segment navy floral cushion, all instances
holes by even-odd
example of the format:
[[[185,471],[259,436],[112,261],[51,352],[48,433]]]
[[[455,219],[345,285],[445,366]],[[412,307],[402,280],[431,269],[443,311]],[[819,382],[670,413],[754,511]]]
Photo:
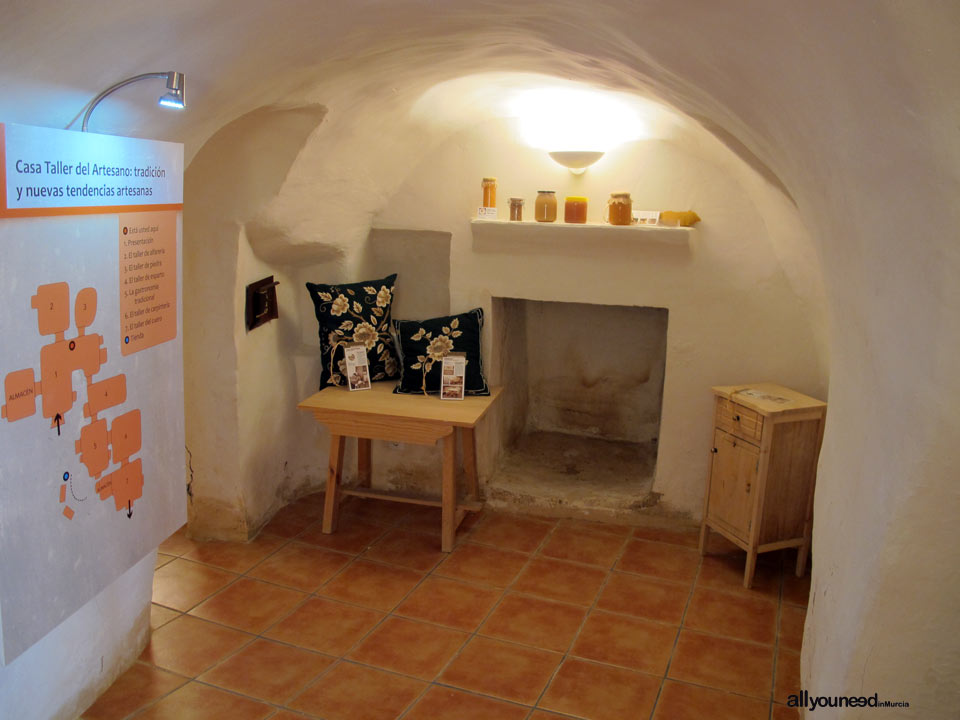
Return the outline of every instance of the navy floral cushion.
[[[366,346],[371,380],[375,381],[396,378],[399,374],[399,364],[390,330],[391,310],[396,273],[379,280],[337,285],[305,283],[313,301],[318,322],[322,364],[320,390],[330,385],[346,385],[343,345],[361,341]]]
[[[481,353],[481,331],[483,324],[483,312],[480,307],[461,314],[419,321],[393,320],[393,326],[398,342],[401,367],[401,380],[393,392],[402,394],[421,393],[440,393],[442,358],[452,352],[463,352],[466,356],[465,379],[465,393],[473,395],[490,395],[489,389],[483,373]]]

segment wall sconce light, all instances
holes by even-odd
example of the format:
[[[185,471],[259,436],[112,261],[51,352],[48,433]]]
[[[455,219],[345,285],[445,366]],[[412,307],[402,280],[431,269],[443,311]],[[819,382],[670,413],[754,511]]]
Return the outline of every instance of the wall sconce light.
[[[559,164],[568,168],[575,175],[583,174],[587,168],[597,162],[605,153],[602,151],[554,151],[548,153],[551,158]]]
[[[511,115],[517,118],[520,138],[528,146],[545,150],[554,161],[578,175],[602,158],[606,152],[626,143],[651,136],[643,103],[623,94],[572,84],[535,87],[517,91],[507,104]]]
[[[97,95],[91,102],[83,118],[82,131],[87,132],[89,119],[93,111],[103,99],[115,91],[125,86],[138,81],[147,79],[160,78],[166,79],[167,92],[159,98],[158,104],[165,107],[180,109],[185,109],[184,82],[184,74],[176,71],[145,73],[128,78],[109,87]]]

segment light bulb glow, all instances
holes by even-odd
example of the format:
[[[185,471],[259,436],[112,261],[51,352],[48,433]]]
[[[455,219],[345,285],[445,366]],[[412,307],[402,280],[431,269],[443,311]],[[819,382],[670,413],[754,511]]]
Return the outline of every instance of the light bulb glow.
[[[184,109],[185,105],[183,101],[175,96],[171,93],[163,96],[158,100],[158,104],[165,107],[177,109]]]
[[[527,145],[549,151],[592,151],[605,152],[623,143],[649,137],[649,131],[646,123],[635,107],[609,92],[577,88],[545,87],[518,92],[511,104],[512,112],[518,119],[521,138]]]

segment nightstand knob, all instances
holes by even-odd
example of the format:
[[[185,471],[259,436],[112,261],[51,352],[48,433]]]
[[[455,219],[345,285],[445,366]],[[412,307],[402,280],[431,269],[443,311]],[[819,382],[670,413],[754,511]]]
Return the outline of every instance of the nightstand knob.
[[[735,422],[740,422],[741,419],[739,414],[737,415],[735,415],[733,419],[734,419]]]
[[[718,448],[715,447],[710,451],[715,454],[718,453]]]

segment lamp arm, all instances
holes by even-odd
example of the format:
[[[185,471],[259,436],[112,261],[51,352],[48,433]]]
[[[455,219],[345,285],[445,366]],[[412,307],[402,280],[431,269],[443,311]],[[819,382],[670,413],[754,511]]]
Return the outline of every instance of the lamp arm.
[[[168,78],[171,72],[152,72],[134,76],[114,84],[97,95],[90,103],[84,115],[82,125],[82,132],[88,132],[87,127],[89,119],[93,111],[102,100],[115,91],[125,86],[144,79],[163,78]]]

